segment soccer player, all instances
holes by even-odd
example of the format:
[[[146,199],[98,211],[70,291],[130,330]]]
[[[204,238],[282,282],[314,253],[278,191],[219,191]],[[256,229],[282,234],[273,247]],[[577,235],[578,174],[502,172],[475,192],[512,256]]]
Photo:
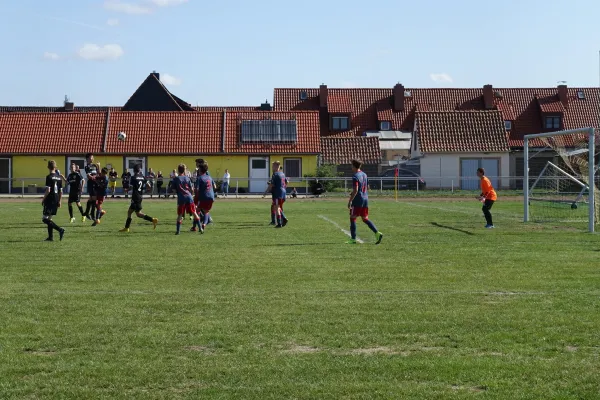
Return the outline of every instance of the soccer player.
[[[178,176],[175,177],[173,181],[173,186],[177,193],[178,203],[177,214],[178,212],[176,231],[176,235],[179,235],[182,222],[186,212],[192,214],[194,218],[194,224],[199,224],[200,218],[196,212],[196,208],[194,202],[192,185],[190,179],[186,175],[187,168],[184,163],[178,166]]]
[[[57,210],[61,207],[62,193],[62,177],[56,173],[56,164],[54,160],[49,160],[47,166],[50,173],[46,176],[46,187],[42,203],[43,207],[43,215],[42,222],[47,225],[48,237],[45,241],[53,241],[53,231],[55,230],[59,232],[60,241],[62,241],[65,231],[65,230],[57,225],[52,219],[53,216],[57,214]]]
[[[288,181],[281,169],[281,164],[279,161],[275,161],[272,165],[273,173],[270,184],[267,189],[272,195],[272,204],[271,209],[272,223],[276,222],[276,228],[281,228],[287,225],[288,221],[283,211],[283,205],[286,199],[286,189]]]
[[[200,158],[195,160],[196,166],[196,180],[192,182],[194,186],[195,191],[195,195],[194,199],[196,206],[198,214],[200,217],[201,221],[204,221],[204,215],[202,211],[199,207],[198,188],[198,183],[199,184],[198,180],[201,174],[200,170],[200,166],[205,163],[207,167],[205,174],[210,177],[210,174],[208,170],[208,163],[204,159]],[[215,182],[211,178],[213,185],[213,190],[216,191],[217,187]],[[209,216],[208,224],[212,224],[213,222],[212,218],[213,217]],[[217,197],[215,192],[213,199]],[[194,226],[191,231],[195,231]],[[192,218],[190,215],[190,219]]]
[[[368,179],[366,174],[361,170],[362,162],[357,160],[352,160],[353,180],[353,190],[350,195],[348,206],[350,213],[350,224],[351,240],[346,243],[356,244],[356,218],[361,217],[363,222],[376,234],[376,244],[380,244],[382,240],[383,235],[368,218]]]
[[[111,198],[115,198],[116,184],[118,178],[118,174],[115,170],[114,167],[112,167],[109,174],[110,187],[111,191]]]
[[[194,221],[193,230],[197,224],[201,234],[203,234],[206,226],[209,224],[210,218],[210,213],[214,200],[214,183],[211,177],[207,174],[208,168],[208,164],[205,162],[199,166],[199,174],[196,180],[196,191],[198,198],[198,207],[202,214],[203,219],[202,222],[198,221]]]
[[[69,190],[68,207],[70,219],[70,223],[74,223],[75,219],[73,215],[73,208],[72,204],[75,202],[83,218],[84,212],[81,203],[81,195],[83,188],[83,179],[81,175],[77,170],[77,166],[73,163],[71,166],[71,171],[67,177],[67,181],[69,185]]]
[[[96,187],[96,214],[92,216],[94,220],[92,226],[100,225],[100,220],[102,216],[106,213],[102,208],[103,201],[105,200],[108,184],[109,186],[109,179],[107,175],[109,172],[107,168],[102,168],[99,175],[97,176],[95,181]]]
[[[95,180],[98,173],[99,167],[94,161],[94,157],[92,153],[88,153],[86,156],[87,165],[85,166],[85,170],[87,177],[87,189],[89,197],[87,202],[86,209],[83,217],[82,215],[82,222],[85,222],[86,218],[93,219],[89,216],[95,216],[96,203],[95,184]]]
[[[484,168],[477,168],[477,175],[480,179],[481,193],[478,199],[483,202],[482,210],[486,220],[486,224],[485,228],[490,229],[495,228],[493,224],[492,217],[490,210],[497,199],[497,195],[492,185],[490,180],[485,176],[485,172]]]
[[[132,176],[128,169],[124,171],[125,172],[121,175],[123,190],[124,190],[125,198],[128,198],[128,196],[130,189],[130,184]]]
[[[120,232],[130,232],[130,227],[132,220],[131,216],[135,212],[138,218],[140,218],[153,223],[153,229],[155,229],[158,223],[158,219],[152,217],[144,214],[141,212],[142,208],[143,194],[148,184],[141,170],[141,165],[135,165],[134,170],[134,175],[130,181],[130,186],[132,186],[132,199],[128,211],[128,215],[125,226]]]

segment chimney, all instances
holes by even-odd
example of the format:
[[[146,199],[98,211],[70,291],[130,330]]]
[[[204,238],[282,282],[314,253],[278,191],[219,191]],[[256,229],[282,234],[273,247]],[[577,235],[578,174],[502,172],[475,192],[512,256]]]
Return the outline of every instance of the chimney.
[[[320,107],[323,108],[327,108],[328,98],[328,90],[327,85],[323,84],[321,84],[319,90],[319,97]]]
[[[157,78],[156,79],[160,81],[160,74],[158,72],[154,71],[153,70],[152,75],[153,75]]]
[[[273,109],[267,99],[264,104],[263,102],[260,107],[260,110],[263,111],[270,111]]]
[[[490,110],[494,108],[494,93],[492,85],[488,84],[483,86],[483,94],[484,106],[486,110]]]
[[[403,85],[399,83],[398,83],[394,86],[393,91],[393,100],[394,102],[393,107],[394,111],[404,111],[404,107],[405,89]]]
[[[568,90],[567,85],[562,84],[558,86],[558,96],[560,101],[566,109],[568,105]]]
[[[69,112],[73,112],[74,110],[74,103],[72,102],[66,102],[65,101],[64,106],[65,111]]]

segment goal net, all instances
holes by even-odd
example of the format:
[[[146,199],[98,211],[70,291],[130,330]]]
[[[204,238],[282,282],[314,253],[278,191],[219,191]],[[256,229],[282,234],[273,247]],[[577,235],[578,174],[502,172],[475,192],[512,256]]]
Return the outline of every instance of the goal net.
[[[596,139],[594,129],[587,128],[578,130],[554,132],[543,134],[526,136],[524,146],[525,154],[524,161],[525,183],[524,187],[525,199],[525,221],[564,223],[573,224],[587,223],[588,230],[594,231],[594,225],[598,222],[600,202],[596,185],[595,147]]]

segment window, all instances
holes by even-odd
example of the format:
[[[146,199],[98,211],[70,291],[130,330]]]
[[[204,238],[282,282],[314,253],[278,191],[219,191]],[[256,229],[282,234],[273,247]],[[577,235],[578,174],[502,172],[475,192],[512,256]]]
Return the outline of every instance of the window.
[[[284,159],[284,161],[283,170],[287,178],[299,178],[302,176],[301,173],[301,159],[293,159],[289,158],[291,159]]]
[[[381,121],[380,124],[380,130],[382,131],[386,131],[391,130],[391,122],[389,121]]]
[[[266,169],[267,167],[267,160],[263,159],[252,159],[251,164],[251,168],[254,169]]]
[[[335,130],[347,130],[349,127],[348,117],[332,117],[332,129]]]
[[[305,91],[301,91],[299,95],[300,100],[306,100],[308,97],[307,92]]]
[[[512,129],[512,121],[507,120],[506,122],[505,120],[505,128],[508,132],[509,131]]]
[[[581,90],[579,91],[577,91],[577,95],[578,99],[585,99],[585,93]]]
[[[561,125],[561,117],[559,116],[547,116],[549,117],[545,117],[545,129],[560,129]]]
[[[297,125],[295,120],[245,120],[241,122],[241,141],[246,143],[251,142],[297,142]]]

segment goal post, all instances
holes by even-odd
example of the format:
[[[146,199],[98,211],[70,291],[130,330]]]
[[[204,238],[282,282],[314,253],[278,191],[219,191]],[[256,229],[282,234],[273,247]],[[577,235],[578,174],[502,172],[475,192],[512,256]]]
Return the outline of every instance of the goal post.
[[[588,232],[594,232],[596,220],[598,216],[596,208],[600,205],[596,198],[598,194],[595,183],[595,177],[597,168],[595,164],[596,154],[596,140],[594,128],[579,129],[528,135],[524,136],[524,179],[523,183],[524,199],[524,222],[532,221],[532,203],[537,210],[543,209],[547,211],[545,217],[556,220],[572,219],[568,215],[576,218],[583,217],[578,209],[580,205],[587,207]],[[537,156],[541,153],[546,153],[546,158]],[[537,170],[532,170],[532,165],[536,166]],[[547,151],[553,155],[548,158]],[[535,154],[531,154],[535,148]]]

